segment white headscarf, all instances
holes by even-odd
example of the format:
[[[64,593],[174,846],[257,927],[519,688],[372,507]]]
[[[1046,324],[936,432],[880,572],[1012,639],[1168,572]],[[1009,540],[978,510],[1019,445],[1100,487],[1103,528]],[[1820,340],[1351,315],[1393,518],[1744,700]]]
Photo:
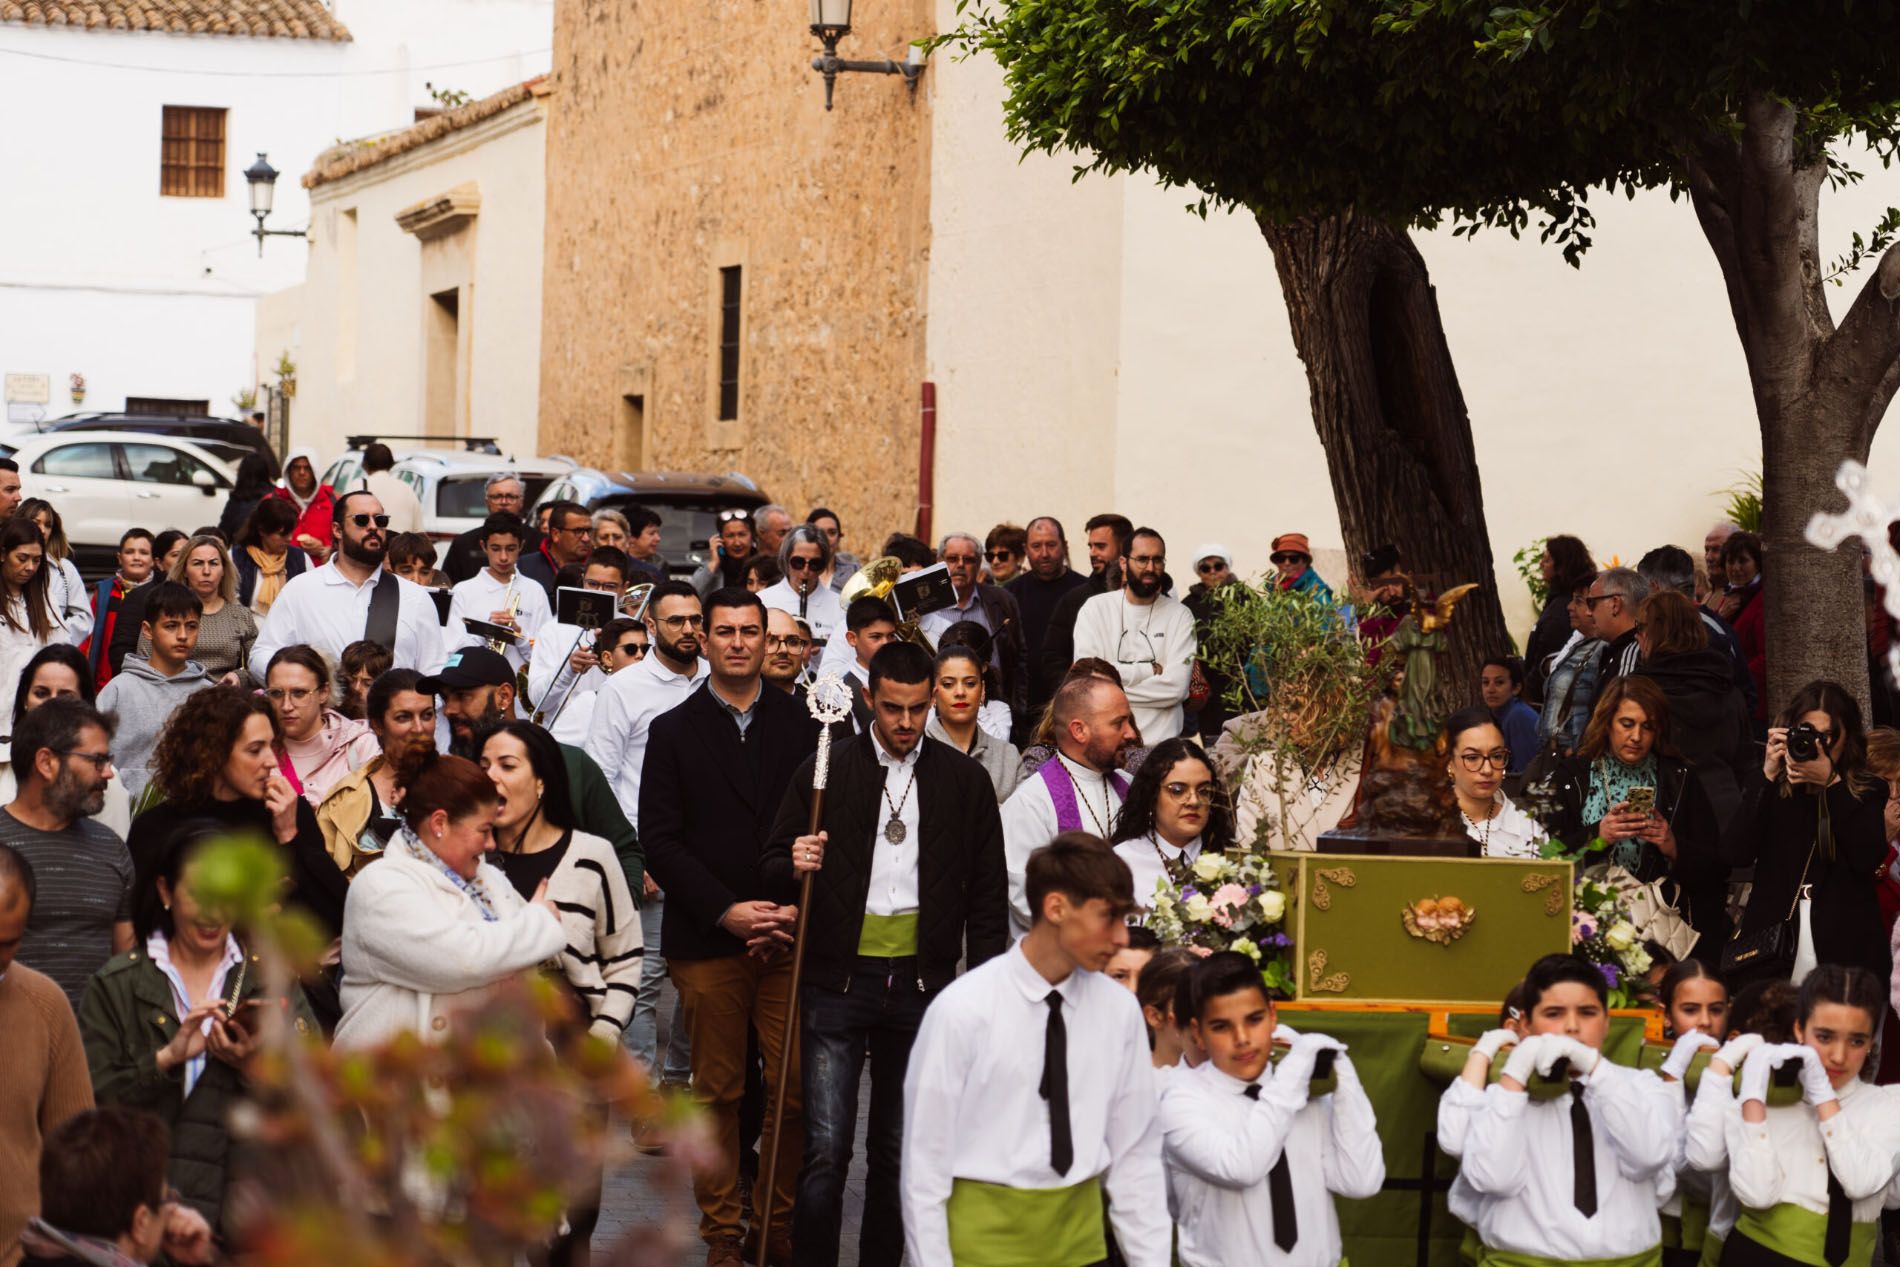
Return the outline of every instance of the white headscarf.
[[[307,509],[322,487],[321,479],[322,471],[315,448],[307,446],[290,448],[283,464],[284,474],[282,486],[300,512]],[[291,485],[288,475],[288,467],[300,457],[309,462],[315,482],[312,493],[309,497],[300,496]]]

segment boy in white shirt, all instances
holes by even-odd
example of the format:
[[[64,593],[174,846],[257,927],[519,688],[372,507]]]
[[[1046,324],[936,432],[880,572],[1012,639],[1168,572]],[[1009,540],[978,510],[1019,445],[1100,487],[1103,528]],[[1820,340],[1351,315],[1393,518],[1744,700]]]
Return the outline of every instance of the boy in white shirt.
[[[520,636],[504,650],[509,663],[518,672],[524,666],[537,633],[552,618],[547,595],[541,585],[518,575],[517,565],[526,530],[521,521],[509,513],[490,514],[481,526],[479,539],[488,564],[473,577],[454,585],[448,627],[453,633],[457,647],[483,641],[478,635],[469,633],[464,622],[473,619],[511,628]]]
[[[1268,1077],[1277,1016],[1256,964],[1235,952],[1219,952],[1196,963],[1177,992],[1175,1012],[1192,1019],[1191,1030],[1209,1056],[1205,1064],[1179,1072],[1165,1084],[1160,1110],[1170,1191],[1178,1210],[1179,1260],[1183,1267],[1222,1267],[1242,1263],[1276,1267],[1335,1267],[1344,1250],[1333,1197],[1364,1198],[1379,1192],[1384,1180],[1383,1153],[1372,1108],[1341,1043],[1322,1034],[1293,1035],[1291,1049]],[[1330,1061],[1337,1088],[1315,1099],[1310,1095],[1317,1064],[1324,1058]]]

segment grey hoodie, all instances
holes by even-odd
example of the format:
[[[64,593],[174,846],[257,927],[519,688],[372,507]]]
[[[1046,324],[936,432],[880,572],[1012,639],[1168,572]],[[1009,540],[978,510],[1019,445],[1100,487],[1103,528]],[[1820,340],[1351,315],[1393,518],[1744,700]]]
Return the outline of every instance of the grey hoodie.
[[[214,684],[202,664],[190,659],[176,676],[168,678],[155,671],[146,657],[128,653],[121,669],[98,695],[97,708],[117,714],[117,727],[112,746],[114,763],[130,797],[136,801],[152,777],[148,764],[163,727],[184,697]]]

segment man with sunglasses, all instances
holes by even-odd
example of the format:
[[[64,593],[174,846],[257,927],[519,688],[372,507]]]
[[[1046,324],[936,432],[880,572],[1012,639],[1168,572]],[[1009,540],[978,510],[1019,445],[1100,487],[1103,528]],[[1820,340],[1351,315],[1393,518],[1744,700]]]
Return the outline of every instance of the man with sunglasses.
[[[345,647],[367,638],[388,648],[396,665],[432,674],[441,667],[445,653],[441,626],[429,591],[384,569],[391,520],[374,494],[358,491],[342,495],[335,505],[335,552],[328,562],[290,579],[274,601],[268,616],[259,620],[260,630],[248,664],[255,680],[265,681],[271,656],[284,647],[304,643],[325,654],[332,663],[340,663]]]
[[[1232,569],[1232,554],[1223,544],[1206,543],[1196,548],[1194,565],[1197,579],[1181,600],[1194,618],[1197,644],[1205,644],[1214,615],[1225,602],[1246,597],[1251,592],[1238,584]],[[1216,666],[1200,661],[1201,675],[1206,684],[1206,694],[1193,719],[1195,730],[1207,743],[1217,739],[1232,710],[1225,699],[1230,683],[1228,676]]]
[[[945,565],[953,588],[953,605],[924,615],[919,626],[934,645],[951,625],[966,620],[979,624],[992,635],[992,663],[1001,677],[1002,700],[1011,710],[1012,728],[1018,740],[1029,723],[1027,668],[1021,614],[1014,599],[1002,587],[980,581],[984,548],[970,533],[954,532],[942,537],[937,556]]]
[[[1083,605],[1075,625],[1074,652],[1077,658],[1096,657],[1117,665],[1134,720],[1144,742],[1151,745],[1180,734],[1197,646],[1193,616],[1183,603],[1162,592],[1166,565],[1165,542],[1154,529],[1136,528],[1124,548],[1120,566],[1125,581],[1120,589],[1096,596]]]
[[[1639,632],[1636,615],[1649,590],[1648,581],[1636,570],[1619,567],[1600,570],[1583,599],[1593,618],[1598,637],[1608,643],[1600,655],[1596,687],[1602,692],[1616,676],[1633,672],[1640,657]]]
[[[524,549],[517,569],[521,576],[540,585],[551,605],[555,596],[558,575],[563,566],[585,563],[592,551],[592,517],[584,507],[573,501],[558,501],[548,507],[548,531],[538,547],[531,552]]]

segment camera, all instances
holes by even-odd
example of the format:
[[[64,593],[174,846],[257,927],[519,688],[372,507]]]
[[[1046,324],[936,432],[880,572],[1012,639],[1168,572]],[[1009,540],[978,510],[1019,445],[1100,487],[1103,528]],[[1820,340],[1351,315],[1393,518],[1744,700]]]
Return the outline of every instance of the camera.
[[[1785,741],[1789,759],[1797,762],[1812,762],[1820,756],[1823,742],[1823,733],[1810,723],[1803,722],[1788,728]]]

